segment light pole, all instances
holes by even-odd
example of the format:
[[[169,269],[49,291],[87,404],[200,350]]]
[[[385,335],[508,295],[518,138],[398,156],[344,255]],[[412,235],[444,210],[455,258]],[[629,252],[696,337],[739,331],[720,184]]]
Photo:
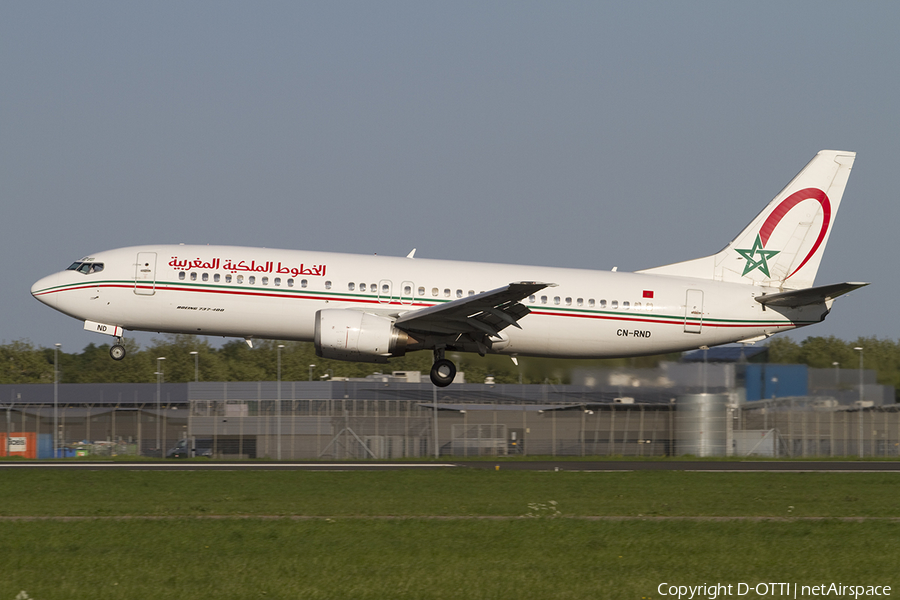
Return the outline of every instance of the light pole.
[[[863,372],[863,366],[864,362],[863,357],[863,347],[855,347],[854,350],[859,352],[859,395],[860,407],[862,407],[862,402],[864,399]]]
[[[858,457],[862,458],[864,453],[863,436],[863,404],[864,396],[863,373],[863,351],[864,351],[863,347],[858,346],[853,349],[859,352],[859,410],[858,414],[859,426],[859,445]]]
[[[199,381],[199,351],[191,351],[190,354],[194,356],[195,368],[195,383]]]
[[[281,352],[284,347],[284,344],[277,344],[277,388],[276,421],[277,433],[276,437],[277,441],[277,459],[281,461],[282,457],[281,430],[282,432],[281,421],[282,406],[281,399]]]
[[[157,411],[156,418],[156,447],[160,452],[162,458],[161,439],[161,385],[163,373],[161,365],[161,361],[165,360],[165,357],[157,357],[157,390],[156,407]]]
[[[433,424],[432,424],[434,443],[434,456],[436,460],[439,459],[440,449],[438,435],[438,403],[437,386],[432,386],[433,398]]]
[[[58,360],[58,353],[61,346],[61,343],[56,343],[54,349],[54,409],[53,442],[53,458],[57,458],[59,442],[58,437],[58,381],[59,377]]]
[[[309,380],[311,383],[312,379],[312,376],[313,370],[316,366],[315,364],[310,364],[309,367]]]

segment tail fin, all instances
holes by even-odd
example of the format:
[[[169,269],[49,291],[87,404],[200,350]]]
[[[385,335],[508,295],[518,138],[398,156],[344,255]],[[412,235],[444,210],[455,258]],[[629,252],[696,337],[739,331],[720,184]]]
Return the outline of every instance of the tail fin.
[[[726,248],[715,255],[640,271],[638,272],[682,276],[776,287],[783,289],[802,289],[812,286],[855,158],[855,152],[822,150],[813,159]]]

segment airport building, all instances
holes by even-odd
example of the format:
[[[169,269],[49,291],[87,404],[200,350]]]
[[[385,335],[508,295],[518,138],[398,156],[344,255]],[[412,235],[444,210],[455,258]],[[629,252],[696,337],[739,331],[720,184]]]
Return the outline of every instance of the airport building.
[[[460,383],[437,389],[417,372],[372,375],[365,379],[310,382],[229,382],[118,384],[62,384],[0,385],[0,456],[53,457],[86,455],[185,456],[319,460],[346,460],[527,455],[558,456],[750,456],[806,457],[825,456],[897,456],[900,452],[900,417],[892,388],[875,383],[875,372],[852,369],[810,369],[804,366],[686,360],[652,369],[596,369],[575,371],[572,385]]]

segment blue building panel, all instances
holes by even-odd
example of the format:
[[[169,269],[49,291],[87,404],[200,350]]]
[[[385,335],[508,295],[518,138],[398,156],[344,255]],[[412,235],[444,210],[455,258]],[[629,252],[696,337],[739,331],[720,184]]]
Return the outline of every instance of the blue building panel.
[[[780,397],[801,396],[808,396],[808,367],[804,365],[758,364],[747,364],[745,370],[746,399],[750,401]]]

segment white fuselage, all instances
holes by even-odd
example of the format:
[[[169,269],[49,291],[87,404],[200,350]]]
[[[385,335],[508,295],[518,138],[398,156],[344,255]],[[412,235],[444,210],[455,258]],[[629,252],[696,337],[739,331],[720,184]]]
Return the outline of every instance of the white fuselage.
[[[557,284],[521,301],[532,311],[520,321],[521,328],[507,327],[490,351],[523,356],[590,358],[633,356],[678,351],[760,337],[820,321],[829,310],[825,303],[794,309],[764,307],[753,298],[770,290],[756,286],[671,276],[602,271],[223,246],[166,245],[133,247],[101,252],[85,258],[80,262],[103,266],[93,272],[67,270],[42,278],[31,290],[40,301],[77,319],[130,330],[303,341],[313,340],[316,312],[323,309],[354,309],[389,317],[526,280]]]

